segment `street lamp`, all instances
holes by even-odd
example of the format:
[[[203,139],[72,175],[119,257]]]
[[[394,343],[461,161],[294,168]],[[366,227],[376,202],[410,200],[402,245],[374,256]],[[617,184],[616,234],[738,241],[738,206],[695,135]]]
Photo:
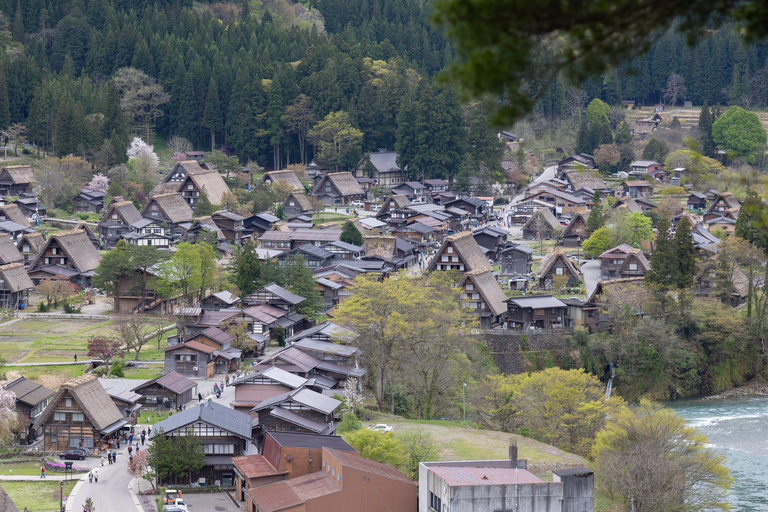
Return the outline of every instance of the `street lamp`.
[[[467,385],[464,381],[463,386],[463,420],[465,423],[466,419],[466,387]]]

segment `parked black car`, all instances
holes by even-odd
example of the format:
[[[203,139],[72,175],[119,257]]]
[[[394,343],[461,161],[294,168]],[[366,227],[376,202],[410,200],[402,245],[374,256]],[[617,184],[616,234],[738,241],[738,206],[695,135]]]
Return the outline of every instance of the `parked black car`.
[[[85,450],[78,448],[74,448],[76,449],[71,449],[61,454],[61,459],[68,460],[84,460],[86,454]]]

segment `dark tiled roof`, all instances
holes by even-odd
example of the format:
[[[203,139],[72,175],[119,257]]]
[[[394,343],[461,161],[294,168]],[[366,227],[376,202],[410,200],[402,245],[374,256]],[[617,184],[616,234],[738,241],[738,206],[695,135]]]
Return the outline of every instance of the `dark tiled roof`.
[[[21,402],[29,406],[33,407],[51,397],[55,394],[55,392],[35,382],[24,377],[20,377],[3,385],[3,388],[14,393],[17,401]]]
[[[252,425],[252,418],[248,415],[209,400],[200,405],[188,408],[171,416],[162,422],[155,424],[152,430],[152,437],[161,430],[165,433],[173,432],[199,420],[232,433],[244,439],[251,439]]]

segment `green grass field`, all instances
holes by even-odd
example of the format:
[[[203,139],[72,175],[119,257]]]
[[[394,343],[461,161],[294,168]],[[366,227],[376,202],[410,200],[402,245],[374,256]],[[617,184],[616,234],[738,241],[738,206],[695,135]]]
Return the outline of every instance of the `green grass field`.
[[[1,484],[3,489],[7,492],[16,505],[19,510],[24,510],[25,507],[34,512],[55,512],[59,510],[60,500],[60,486],[58,481],[30,481],[18,482],[6,481]],[[70,493],[76,482],[65,482],[63,490],[65,498]]]

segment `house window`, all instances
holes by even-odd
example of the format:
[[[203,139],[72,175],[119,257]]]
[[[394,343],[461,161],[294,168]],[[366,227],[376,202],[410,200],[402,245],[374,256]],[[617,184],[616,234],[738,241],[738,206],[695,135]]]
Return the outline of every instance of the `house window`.
[[[326,185],[325,189],[326,193],[330,193],[332,190],[332,189],[330,184],[326,184]]]
[[[441,504],[441,499],[436,495],[430,491],[429,494],[429,507],[433,510],[439,512],[441,512],[442,505]]]
[[[629,266],[629,270],[633,271],[637,270],[637,264],[635,263],[630,263]]]
[[[190,183],[190,184],[187,185],[187,190],[194,190],[194,185]]]
[[[54,412],[54,421],[66,421],[66,413],[64,412]]]
[[[65,407],[70,408],[72,407],[72,399],[70,398],[66,398],[65,401]]]
[[[454,247],[450,246],[447,248],[447,252],[450,254],[454,253],[453,252],[453,248]]]
[[[555,274],[558,275],[563,275],[563,271],[564,269],[560,267],[559,267],[554,270],[556,270]]]
[[[441,257],[441,261],[444,262],[448,262],[449,260],[448,261],[448,256],[444,255]]]
[[[471,291],[475,289],[474,288],[473,284],[470,283],[466,285],[466,289],[467,291]]]
[[[24,253],[28,253],[30,250],[29,246],[27,245],[26,245],[22,247],[22,252]]]
[[[84,414],[82,413],[72,413],[72,421],[75,422],[83,422],[84,420]]]
[[[158,210],[158,208],[156,204],[153,204],[150,209],[154,212]]]

